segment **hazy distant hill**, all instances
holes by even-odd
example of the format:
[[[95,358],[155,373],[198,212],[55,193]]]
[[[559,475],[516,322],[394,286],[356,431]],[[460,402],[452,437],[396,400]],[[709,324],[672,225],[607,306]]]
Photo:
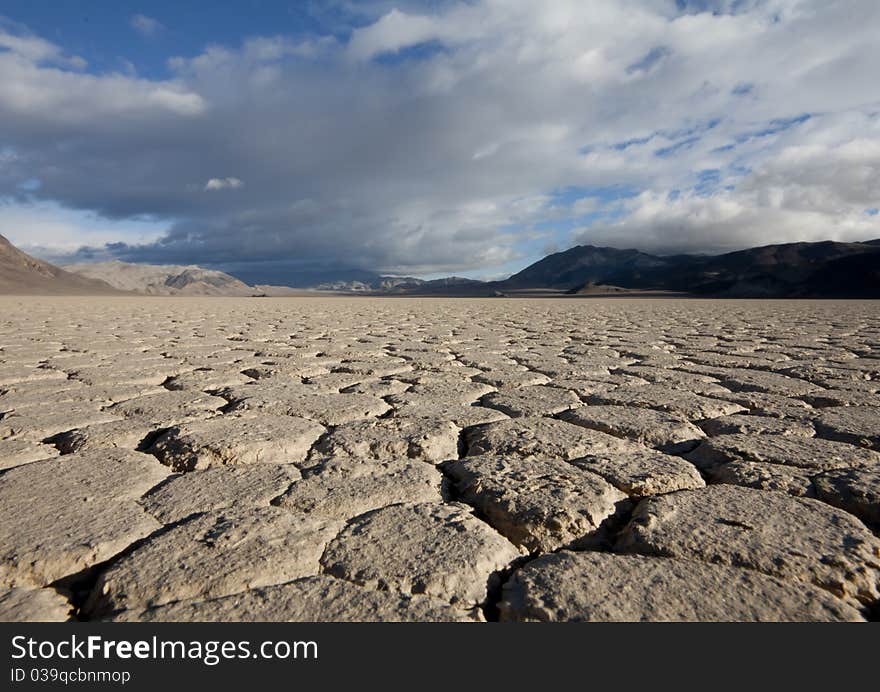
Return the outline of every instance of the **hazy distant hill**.
[[[71,295],[104,294],[114,294],[119,292],[103,281],[88,278],[68,272],[44,261],[34,258],[15,247],[4,237],[0,234],[0,294]]]
[[[450,292],[454,293],[464,288],[476,286],[485,286],[485,282],[461,277],[444,277],[439,279],[427,280],[410,277],[377,276],[371,279],[363,280],[326,282],[313,287],[319,290],[325,290],[367,293],[433,293],[437,292],[444,293]]]
[[[65,265],[64,268],[79,275],[102,280],[119,289],[152,295],[218,296],[251,296],[259,294],[258,290],[223,272],[190,266],[135,264],[116,261]]]
[[[326,281],[313,286],[314,289],[321,290],[356,292],[391,292],[400,287],[416,286],[422,284],[422,280],[412,277],[397,277],[376,275],[371,276],[365,275],[355,279],[343,278],[332,281]]]

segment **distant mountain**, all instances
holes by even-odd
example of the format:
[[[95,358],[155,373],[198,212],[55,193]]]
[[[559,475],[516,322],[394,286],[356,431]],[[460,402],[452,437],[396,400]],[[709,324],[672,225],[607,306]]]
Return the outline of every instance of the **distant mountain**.
[[[457,291],[464,287],[479,286],[485,286],[485,282],[459,277],[447,277],[431,280],[425,280],[412,277],[378,276],[371,280],[341,281],[323,283],[313,287],[318,290],[323,290],[365,293],[400,294],[427,294],[453,292]]]
[[[65,269],[81,276],[102,280],[118,289],[151,295],[216,296],[239,296],[243,297],[258,295],[260,291],[223,272],[201,268],[193,265],[187,266],[135,264],[118,261],[64,265]]]
[[[417,279],[381,276],[362,281],[340,281],[319,285],[322,289],[357,293],[456,296],[533,295],[537,292],[562,293],[570,295],[624,295],[628,292],[674,292],[707,297],[768,298],[805,297],[880,298],[880,240],[859,243],[820,242],[771,245],[713,256],[691,255],[656,256],[633,249],[581,246],[549,255],[502,281],[484,282],[456,277],[427,281]]]
[[[880,239],[857,243],[823,242],[770,245],[715,256],[699,255],[656,256],[633,249],[581,246],[547,256],[503,281],[485,282],[459,277],[425,280],[412,277],[383,276],[357,269],[318,284],[301,283],[304,288],[371,295],[474,296],[532,295],[538,293],[581,295],[624,295],[628,292],[678,292],[696,296],[747,298],[880,298]],[[303,289],[277,285],[250,286],[227,273],[194,266],[171,266],[132,264],[119,261],[70,265],[60,268],[21,252],[0,235],[0,294],[102,294],[130,291],[152,295],[227,296],[303,295]],[[331,278],[330,273],[320,273],[323,279]]]
[[[423,287],[434,288],[457,288],[478,286],[486,284],[485,282],[468,278],[452,276],[453,277],[446,277],[433,280],[423,281],[419,284]]]
[[[550,288],[562,290],[568,290],[588,284],[598,284],[617,283],[609,281],[609,277],[625,274],[630,276],[636,281],[645,273],[655,272],[670,265],[666,260],[634,250],[622,250],[610,248],[587,246],[578,246],[562,252],[551,254],[499,283],[506,289],[519,289]],[[626,286],[626,283],[617,285]]]
[[[313,295],[321,295],[316,289],[307,289],[269,284],[258,284],[253,287],[255,292],[254,295],[258,297],[299,297]]]
[[[506,280],[486,285],[494,290],[505,291],[540,288],[575,293],[589,286],[605,285],[633,289],[675,291],[704,296],[756,298],[765,297],[819,297],[880,298],[880,240],[861,243],[841,243],[831,241],[770,245],[715,256],[683,255],[660,257],[634,250],[581,246],[547,256]]]
[[[243,262],[224,263],[223,270],[247,284],[253,286],[284,286],[302,290],[314,290],[321,286],[335,285],[339,286],[350,285],[353,289],[357,282],[370,285],[382,278],[380,273],[364,270],[332,265],[301,265],[282,258],[277,260],[253,263]]]
[[[44,261],[34,258],[15,247],[4,237],[0,234],[0,294],[68,295],[115,294],[117,290],[103,281],[87,278],[71,273]]]
[[[423,282],[419,279],[412,277],[399,277],[375,275],[375,276],[364,275],[357,279],[345,278],[320,283],[312,287],[317,290],[356,292],[391,292],[401,286],[408,287],[419,285]]]

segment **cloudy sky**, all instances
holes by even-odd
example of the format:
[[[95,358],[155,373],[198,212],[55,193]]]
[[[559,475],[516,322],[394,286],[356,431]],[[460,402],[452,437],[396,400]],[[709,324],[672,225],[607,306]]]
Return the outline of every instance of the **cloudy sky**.
[[[352,268],[421,276],[456,274],[483,278],[509,274],[551,251],[587,243],[659,252],[719,252],[775,242],[824,239],[859,240],[880,237],[880,41],[878,0],[331,0],[208,2],[162,0],[64,3],[46,0],[3,0],[0,21],[0,232],[30,252],[56,261],[117,258],[140,262],[195,263],[232,270],[249,282],[294,282],[307,271]]]

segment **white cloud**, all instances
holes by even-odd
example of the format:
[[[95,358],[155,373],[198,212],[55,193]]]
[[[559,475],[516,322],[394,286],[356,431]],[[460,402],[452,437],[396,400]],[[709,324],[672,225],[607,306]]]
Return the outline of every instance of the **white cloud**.
[[[641,194],[630,207],[630,214],[620,223],[584,229],[574,237],[578,243],[641,249],[663,253],[728,251],[782,242],[817,241],[823,240],[856,241],[880,238],[880,220],[868,214],[864,207],[842,209],[833,215],[814,208],[800,208],[786,204],[786,198],[769,193],[748,193],[726,192],[710,197],[701,197],[690,194],[671,199],[668,194],[649,191]]]
[[[233,177],[229,177],[225,178],[212,178],[204,185],[204,190],[209,191],[213,191],[225,189],[237,189],[243,187],[244,183],[240,179]]]
[[[0,54],[5,53],[7,57],[34,64],[52,64],[79,70],[84,68],[88,65],[82,57],[65,55],[59,47],[39,37],[29,34],[14,34],[4,29],[0,22]]]
[[[119,74],[98,76],[78,71],[85,65],[82,59],[66,57],[60,48],[41,39],[11,35],[0,28],[0,46],[8,49],[0,52],[0,121],[6,121],[0,127],[0,133],[11,139],[19,127],[34,128],[44,123],[48,133],[56,134],[66,126],[78,123],[92,125],[102,122],[104,118],[112,118],[114,127],[124,126],[115,119],[126,115],[133,121],[140,121],[162,111],[188,117],[200,112],[206,107],[203,98],[178,82],[145,80]]]
[[[154,18],[139,13],[134,15],[130,19],[130,26],[141,35],[145,37],[151,37],[155,35],[159,32],[164,29],[163,24]]]
[[[880,177],[880,114],[847,113],[813,118],[810,123],[768,145],[763,158],[752,171],[743,174],[732,188],[703,193],[695,191],[675,194],[669,189],[647,190],[625,204],[625,215],[621,220],[578,231],[573,235],[576,242],[652,249],[666,252],[735,250],[748,246],[784,242],[825,240],[856,241],[880,238],[880,217],[869,212],[877,206],[877,181]]]
[[[473,25],[466,31],[458,23],[455,17],[447,18],[408,14],[397,9],[393,9],[373,24],[354,31],[348,47],[349,54],[355,59],[368,59],[383,53],[392,53],[408,47],[435,40],[458,40],[475,34]]]

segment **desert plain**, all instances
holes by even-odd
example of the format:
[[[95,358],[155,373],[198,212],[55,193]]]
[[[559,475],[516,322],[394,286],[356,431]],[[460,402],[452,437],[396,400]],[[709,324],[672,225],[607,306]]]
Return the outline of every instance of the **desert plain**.
[[[880,302],[581,299],[12,297],[0,299],[0,620],[238,621],[242,620],[341,621],[877,620],[880,612]]]

